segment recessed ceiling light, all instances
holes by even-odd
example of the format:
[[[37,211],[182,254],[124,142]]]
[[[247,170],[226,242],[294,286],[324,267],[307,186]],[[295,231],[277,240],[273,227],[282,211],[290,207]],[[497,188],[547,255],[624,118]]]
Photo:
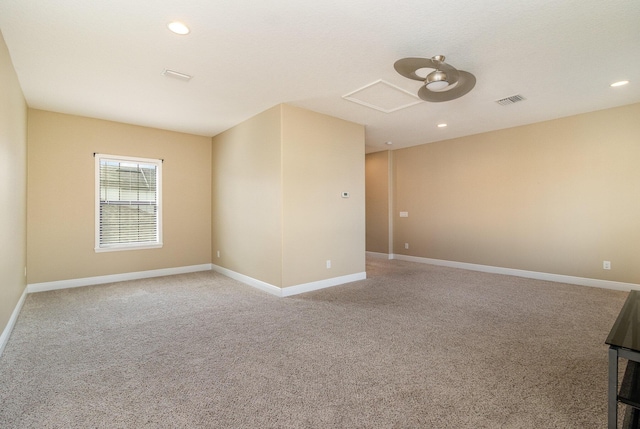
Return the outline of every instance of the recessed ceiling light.
[[[394,144],[390,141],[385,142],[386,145],[390,145]]]
[[[437,125],[437,127],[442,128],[447,127],[447,124],[445,123],[441,123]]]
[[[170,30],[175,33],[180,35],[184,35],[189,34],[190,30],[184,23],[177,21],[173,21],[175,22],[172,22],[167,25]]]
[[[611,84],[610,86],[613,87],[617,87],[625,85],[629,83],[629,81],[627,80],[622,80],[624,81],[619,81]]]

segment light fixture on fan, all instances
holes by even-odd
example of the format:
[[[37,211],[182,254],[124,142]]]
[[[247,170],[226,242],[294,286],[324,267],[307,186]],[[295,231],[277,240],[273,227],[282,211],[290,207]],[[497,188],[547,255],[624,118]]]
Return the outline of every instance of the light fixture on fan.
[[[417,95],[425,101],[436,102],[448,101],[461,97],[470,91],[475,85],[476,81],[475,76],[468,72],[456,69],[443,61],[446,59],[443,55],[437,55],[430,59],[424,58],[406,58],[396,61],[394,65],[395,70],[404,77],[424,82]],[[420,76],[415,72],[425,68],[435,69],[425,77]]]
[[[425,85],[429,90],[434,91],[440,91],[444,89],[449,86],[448,77],[446,73],[440,70],[435,70],[427,75],[425,81]]]

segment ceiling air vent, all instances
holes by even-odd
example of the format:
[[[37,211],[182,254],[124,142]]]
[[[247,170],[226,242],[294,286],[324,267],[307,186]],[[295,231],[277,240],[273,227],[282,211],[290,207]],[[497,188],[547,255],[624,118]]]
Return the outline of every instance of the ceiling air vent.
[[[187,81],[188,82],[192,77],[193,76],[187,74],[178,72],[173,70],[166,69],[161,73],[165,76],[175,78],[183,81]]]
[[[525,99],[522,95],[516,94],[518,95],[515,95],[498,100],[496,100],[496,103],[501,104],[499,105],[505,106],[509,105],[525,100]]]

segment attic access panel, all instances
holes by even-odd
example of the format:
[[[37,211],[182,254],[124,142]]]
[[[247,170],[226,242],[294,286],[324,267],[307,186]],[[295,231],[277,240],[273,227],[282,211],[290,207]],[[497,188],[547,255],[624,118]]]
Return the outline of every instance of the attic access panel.
[[[405,90],[385,81],[380,79],[343,96],[344,99],[385,113],[390,113],[424,102],[419,97]]]

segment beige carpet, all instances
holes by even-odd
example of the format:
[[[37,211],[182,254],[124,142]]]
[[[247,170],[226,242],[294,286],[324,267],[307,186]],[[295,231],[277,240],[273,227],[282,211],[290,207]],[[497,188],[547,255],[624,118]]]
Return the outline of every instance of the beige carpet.
[[[0,362],[0,427],[5,428],[557,428],[601,428],[606,427],[607,348],[603,343],[626,297],[627,293],[397,261],[369,260],[367,280],[288,298],[277,298],[212,272],[207,272],[42,293],[29,295]]]

